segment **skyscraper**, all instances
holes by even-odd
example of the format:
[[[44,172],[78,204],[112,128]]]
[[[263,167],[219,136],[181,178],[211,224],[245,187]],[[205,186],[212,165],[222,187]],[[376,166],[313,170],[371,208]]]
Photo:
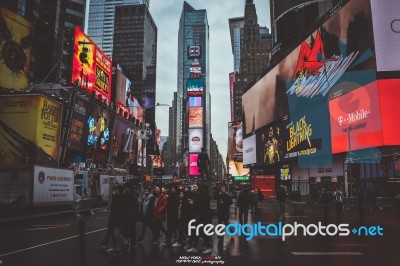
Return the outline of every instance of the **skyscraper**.
[[[178,49],[177,94],[177,107],[176,146],[176,150],[178,154],[178,158],[183,158],[183,151],[188,148],[188,112],[186,104],[187,100],[187,80],[191,77],[190,68],[193,62],[188,53],[189,46],[198,46],[200,49],[200,56],[196,59],[198,64],[201,68],[201,73],[199,78],[203,79],[204,89],[203,101],[202,105],[204,109],[203,113],[205,122],[204,133],[204,145],[208,151],[210,146],[211,120],[211,102],[209,80],[209,28],[206,9],[196,10],[185,1],[183,7],[179,24],[178,39]]]
[[[242,117],[242,101],[241,99],[244,89],[261,74],[262,70],[268,66],[270,57],[271,45],[271,35],[269,32],[268,28],[259,26],[257,18],[256,7],[252,0],[246,0],[244,18],[233,18],[229,20],[231,35],[232,50],[234,57],[234,66],[235,74],[233,88],[231,91],[231,95],[233,107],[232,109],[233,113],[232,118],[237,121],[241,121]]]
[[[112,57],[113,45],[114,22],[115,20],[115,7],[122,5],[145,4],[149,7],[149,0],[91,0],[89,5],[88,16],[88,30],[87,35],[110,57]]]

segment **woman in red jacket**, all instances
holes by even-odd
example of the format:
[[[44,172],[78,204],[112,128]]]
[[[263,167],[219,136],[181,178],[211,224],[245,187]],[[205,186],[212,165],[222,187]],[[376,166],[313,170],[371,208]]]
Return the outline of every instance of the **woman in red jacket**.
[[[159,244],[160,232],[161,231],[163,232],[165,236],[167,236],[167,232],[165,228],[163,227],[162,223],[167,220],[166,219],[166,215],[167,199],[164,188],[161,192],[159,187],[156,187],[154,191],[154,195],[153,196],[155,197],[154,204],[153,216],[154,222],[154,233],[153,238],[152,245],[156,245]]]

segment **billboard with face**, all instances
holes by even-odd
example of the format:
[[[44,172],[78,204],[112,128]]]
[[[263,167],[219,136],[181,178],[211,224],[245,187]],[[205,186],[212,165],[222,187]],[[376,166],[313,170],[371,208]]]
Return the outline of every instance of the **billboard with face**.
[[[189,107],[188,111],[189,113],[189,128],[196,128],[203,127],[203,107]]]
[[[4,160],[0,161],[0,165],[9,165],[32,164],[58,166],[61,130],[62,106],[58,102],[42,96],[36,95],[30,95],[28,96],[4,96],[0,97],[0,149],[4,154]]]
[[[115,103],[116,107],[121,108],[125,111],[127,111],[129,116],[130,112],[129,106],[133,105],[133,100],[134,98],[131,89],[133,89],[131,86],[132,84],[130,80],[126,78],[122,71],[118,65],[116,69],[116,74],[113,76],[116,78],[115,87]]]
[[[201,152],[201,148],[203,147],[203,129],[199,128],[201,129],[195,128],[197,129],[192,128],[194,129],[189,129],[189,152]]]
[[[232,122],[228,123],[228,159],[237,162],[242,162],[243,160],[243,135],[242,122]]]
[[[0,62],[0,88],[12,89],[19,91],[24,91],[27,89],[29,82],[29,77],[32,34],[33,30],[32,23],[12,12],[4,8],[0,8],[0,14],[1,28],[0,41],[2,54]]]
[[[78,26],[75,27],[75,33],[74,50],[72,72],[72,83],[83,89],[91,93],[94,91],[102,96],[110,104],[111,93],[112,63],[111,59],[106,55],[96,45]]]

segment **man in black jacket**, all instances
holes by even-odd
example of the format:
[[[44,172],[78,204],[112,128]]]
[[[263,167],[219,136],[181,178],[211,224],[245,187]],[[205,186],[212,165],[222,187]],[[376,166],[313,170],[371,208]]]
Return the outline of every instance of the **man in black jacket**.
[[[178,194],[176,186],[172,185],[167,195],[167,238],[165,244],[167,246],[171,245],[171,240],[173,235],[177,233],[179,222],[178,216],[179,200],[179,194]]]
[[[139,209],[139,217],[143,224],[141,233],[137,241],[138,245],[143,243],[143,239],[146,232],[147,227],[153,232],[154,228],[153,223],[153,216],[154,198],[152,194],[151,195],[149,189],[146,188],[144,191],[144,196],[140,204]]]
[[[248,220],[248,216],[250,201],[250,196],[249,192],[247,188],[243,188],[239,194],[238,197],[239,216],[239,220],[240,224],[247,224]]]
[[[225,186],[220,187],[220,192],[217,196],[217,201],[218,219],[218,223],[228,225],[229,223],[230,206],[232,202],[231,196],[227,193],[226,194],[226,190]]]

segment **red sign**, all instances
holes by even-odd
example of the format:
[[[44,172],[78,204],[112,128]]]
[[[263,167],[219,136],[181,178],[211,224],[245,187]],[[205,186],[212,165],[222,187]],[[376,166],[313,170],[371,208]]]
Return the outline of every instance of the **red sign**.
[[[383,145],[383,141],[380,104],[379,99],[379,92],[376,81],[359,88],[344,95],[334,99],[329,102],[332,148],[332,153],[337,153],[368,148]]]
[[[260,190],[266,199],[269,197],[274,195],[275,193],[275,177],[272,175],[256,175],[253,180],[253,188],[256,190],[260,189]]]
[[[75,27],[75,33],[74,50],[72,74],[72,83],[85,90],[91,93],[95,90],[97,99],[99,93],[103,99],[107,99],[108,104],[110,104],[111,92],[112,62],[110,58],[104,54],[82,30],[78,27]]]
[[[386,80],[378,80],[379,90],[379,99],[381,107],[381,117],[383,133],[383,145],[400,145],[400,124],[397,119],[398,119],[399,106],[400,92],[400,79],[388,79]]]
[[[190,155],[189,153],[189,175],[194,176],[200,176],[200,172],[198,166],[197,167],[197,162],[199,154],[195,153],[191,153]]]

